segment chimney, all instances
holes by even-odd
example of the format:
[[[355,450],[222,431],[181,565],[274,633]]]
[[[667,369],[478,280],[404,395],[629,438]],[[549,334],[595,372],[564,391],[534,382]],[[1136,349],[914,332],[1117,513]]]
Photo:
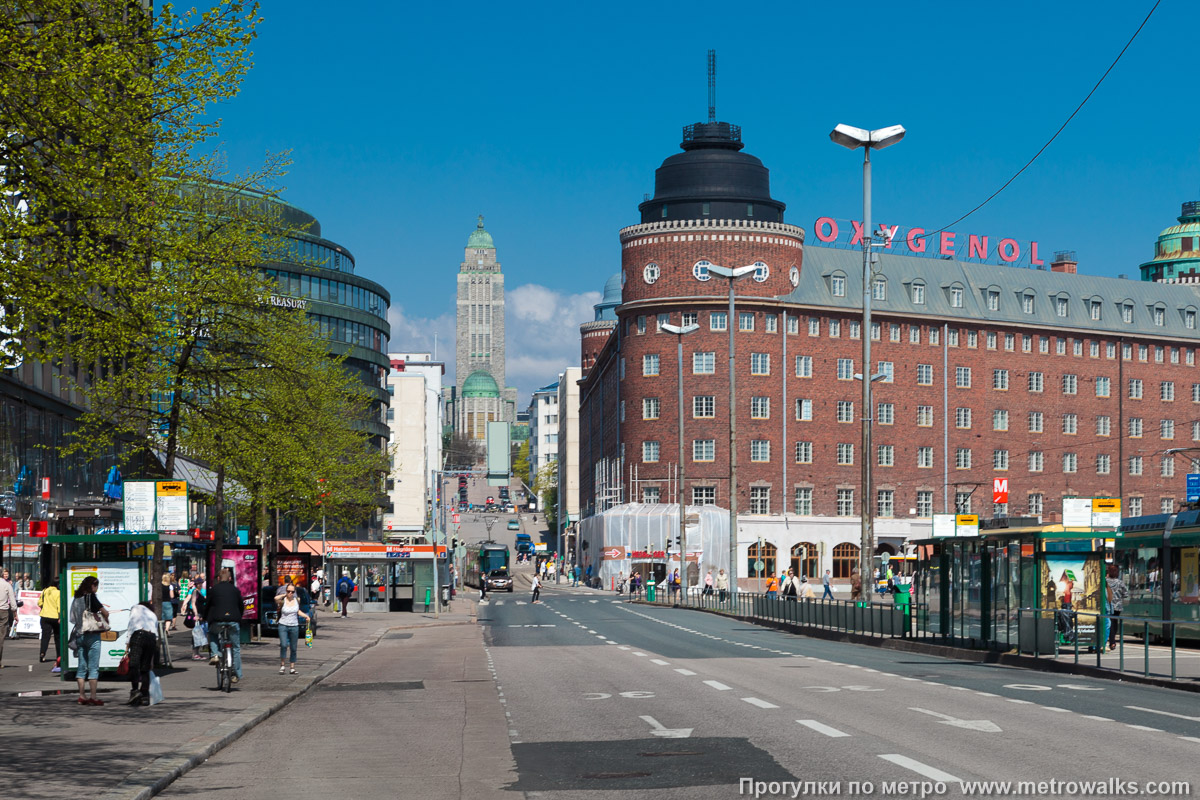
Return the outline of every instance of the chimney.
[[[1051,272],[1077,274],[1077,263],[1075,251],[1056,251],[1051,266]]]

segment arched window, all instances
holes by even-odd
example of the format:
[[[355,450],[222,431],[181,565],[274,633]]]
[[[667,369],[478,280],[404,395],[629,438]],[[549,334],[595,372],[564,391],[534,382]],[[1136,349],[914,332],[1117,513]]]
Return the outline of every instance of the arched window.
[[[833,550],[833,557],[832,572],[834,578],[849,578],[853,569],[858,565],[860,547],[853,544],[844,542],[835,546]]]
[[[792,547],[790,565],[797,576],[805,576],[815,579],[818,568],[819,560],[819,552],[816,544],[809,542],[801,542]]]
[[[760,573],[764,578],[775,574],[776,569],[777,547],[769,542],[763,542],[761,553],[761,560],[765,563]],[[747,577],[759,577],[759,570],[756,562],[760,561],[760,553],[758,543],[751,544],[748,551]]]

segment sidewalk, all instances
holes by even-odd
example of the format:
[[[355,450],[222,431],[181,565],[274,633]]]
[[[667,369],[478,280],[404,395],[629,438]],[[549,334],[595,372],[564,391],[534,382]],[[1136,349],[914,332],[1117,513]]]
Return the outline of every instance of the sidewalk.
[[[304,693],[356,655],[373,646],[390,630],[441,625],[474,624],[475,603],[460,597],[443,615],[361,613],[343,619],[326,610],[319,617],[319,632],[312,648],[299,644],[296,676],[279,674],[278,641],[271,637],[242,647],[243,678],[229,695],[216,691],[216,670],[205,661],[191,661],[190,631],[183,629],[170,638],[174,666],[161,672],[164,702],[152,707],[131,708],[122,704],[128,697],[129,683],[114,676],[101,680],[98,696],[107,704],[103,707],[78,706],[76,684],[50,674],[52,663],[37,664],[37,639],[9,640],[5,646],[5,664],[0,673],[0,739],[7,743],[6,758],[0,761],[0,782],[5,797],[48,800],[66,797],[145,798],[220,749]]]

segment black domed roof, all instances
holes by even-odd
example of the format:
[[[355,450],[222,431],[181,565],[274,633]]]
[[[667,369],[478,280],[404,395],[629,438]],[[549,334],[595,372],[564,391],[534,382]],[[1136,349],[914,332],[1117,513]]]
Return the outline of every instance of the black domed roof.
[[[729,123],[712,121],[686,126],[683,130],[682,152],[668,157],[656,172],[654,197],[639,206],[643,223],[672,219],[753,219],[782,222],[785,204],[770,198],[769,171],[758,158],[742,152],[741,127]]]

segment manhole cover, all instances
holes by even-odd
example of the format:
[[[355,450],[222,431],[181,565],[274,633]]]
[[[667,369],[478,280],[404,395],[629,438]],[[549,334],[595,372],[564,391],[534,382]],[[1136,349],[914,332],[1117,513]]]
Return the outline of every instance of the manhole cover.
[[[322,684],[322,690],[327,691],[398,691],[424,689],[423,681],[401,681],[399,682],[386,682],[347,684]]]

